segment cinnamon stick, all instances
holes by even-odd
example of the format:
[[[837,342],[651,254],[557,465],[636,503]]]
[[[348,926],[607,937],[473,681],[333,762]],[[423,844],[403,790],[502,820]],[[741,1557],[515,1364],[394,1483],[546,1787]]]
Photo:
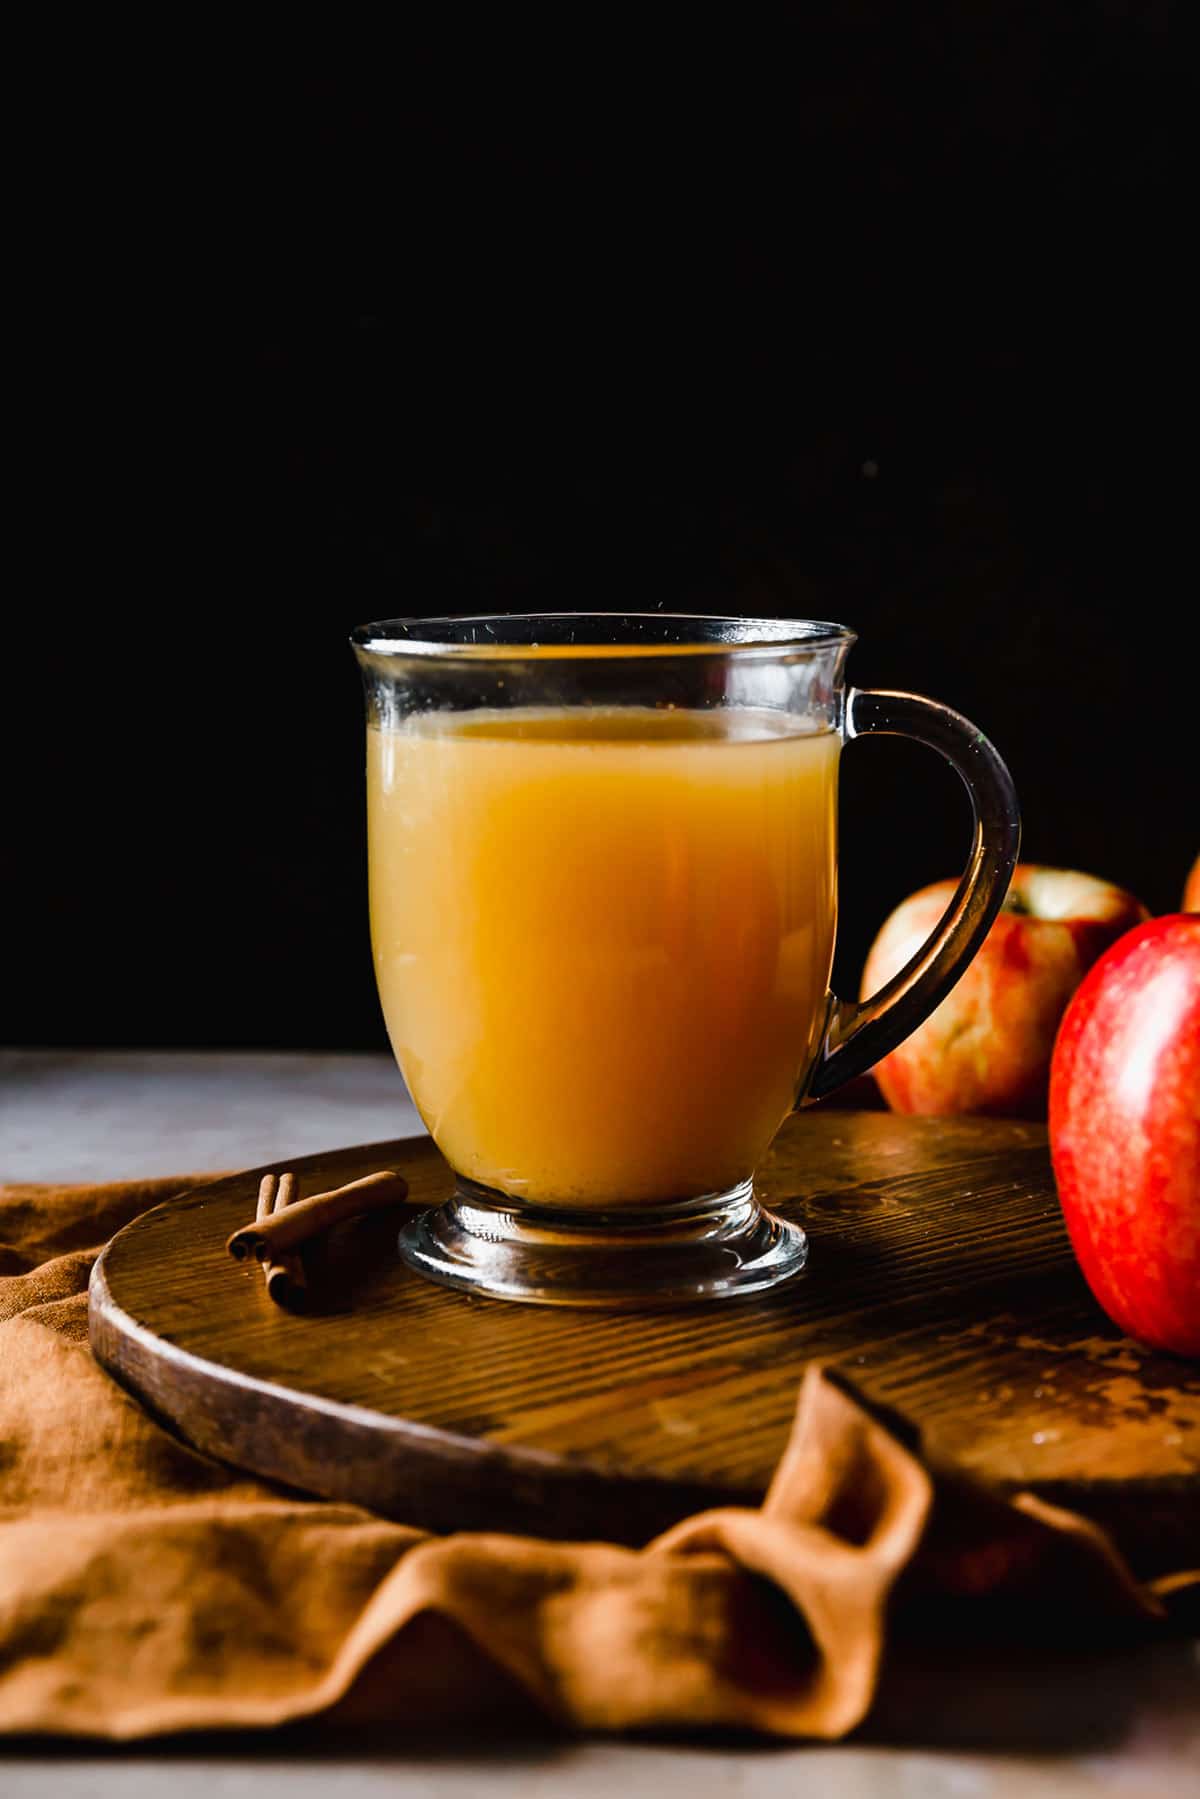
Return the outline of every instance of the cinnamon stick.
[[[296,1304],[307,1285],[307,1276],[301,1256],[296,1252],[284,1252],[276,1250],[263,1260],[262,1266],[268,1297],[277,1304],[284,1306]],[[289,1172],[277,1178],[272,1174],[265,1175],[260,1185],[256,1208],[256,1223],[263,1222],[292,1203],[296,1192],[295,1176]]]
[[[339,1187],[275,1209],[266,1215],[257,1214],[255,1222],[236,1231],[228,1238],[227,1249],[237,1260],[255,1256],[259,1261],[276,1260],[347,1218],[402,1202],[408,1194],[407,1182],[390,1170],[383,1170]]]

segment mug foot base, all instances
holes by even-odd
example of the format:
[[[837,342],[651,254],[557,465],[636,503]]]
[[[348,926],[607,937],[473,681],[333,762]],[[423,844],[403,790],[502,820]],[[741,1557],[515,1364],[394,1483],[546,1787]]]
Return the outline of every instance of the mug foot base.
[[[803,1229],[761,1208],[748,1181],[724,1193],[661,1208],[576,1211],[542,1208],[521,1210],[504,1194],[460,1180],[454,1199],[420,1215],[399,1233],[399,1254],[407,1266],[452,1289],[530,1303],[588,1307],[633,1307],[739,1297],[764,1291],[804,1269],[808,1243]]]

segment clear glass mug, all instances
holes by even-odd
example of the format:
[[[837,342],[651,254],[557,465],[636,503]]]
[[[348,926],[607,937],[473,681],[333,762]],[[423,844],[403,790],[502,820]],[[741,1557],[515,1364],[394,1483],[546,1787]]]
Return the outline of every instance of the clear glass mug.
[[[379,993],[393,1049],[421,1116],[457,1178],[454,1198],[405,1226],[399,1252],[409,1265],[454,1288],[541,1303],[623,1305],[754,1293],[797,1273],[808,1255],[803,1230],[759,1206],[753,1174],[787,1114],[870,1068],[928,1015],[968,965],[1003,901],[1019,847],[1019,810],[1009,771],[985,737],[958,713],[917,695],[846,688],[843,669],[855,634],[839,624],[666,615],[545,614],[393,620],[354,631],[368,714],[368,827],[372,942]],[[844,742],[874,732],[908,735],[940,752],[964,779],[975,817],[969,864],[942,922],[910,964],[865,1004],[846,1003],[830,992],[837,909],[836,842],[838,759]]]

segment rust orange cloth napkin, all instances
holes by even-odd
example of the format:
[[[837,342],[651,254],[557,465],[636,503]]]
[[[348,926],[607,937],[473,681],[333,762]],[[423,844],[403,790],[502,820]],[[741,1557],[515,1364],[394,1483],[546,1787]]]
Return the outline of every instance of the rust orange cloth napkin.
[[[1101,1530],[1028,1497],[1004,1502],[929,1466],[852,1393],[814,1366],[803,1383],[792,1437],[761,1510],[724,1509],[687,1519],[642,1550],[482,1533],[432,1537],[348,1506],[305,1500],[215,1464],[158,1427],[92,1360],[86,1340],[86,1281],[95,1254],[117,1227],[182,1187],[181,1181],[98,1187],[0,1189],[0,1729],[125,1739],[210,1727],[261,1727],[319,1715],[333,1721],[463,1725],[486,1714],[525,1715],[584,1730],[736,1728],[787,1736],[839,1737],[865,1718],[875,1693],[886,1640],[922,1619],[942,1630],[967,1611],[1036,1642],[1060,1628],[1154,1628],[1169,1596],[1200,1577],[1188,1572],[1139,1585]]]

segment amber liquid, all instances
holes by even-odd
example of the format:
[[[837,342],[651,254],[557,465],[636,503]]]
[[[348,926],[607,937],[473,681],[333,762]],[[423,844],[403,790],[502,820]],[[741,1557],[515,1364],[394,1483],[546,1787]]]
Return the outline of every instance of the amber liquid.
[[[433,714],[368,734],[371,923],[377,982],[391,1042],[421,1116],[456,1171],[526,1202],[582,1207],[664,1204],[726,1189],[752,1174],[793,1103],[823,1031],[834,939],[838,735],[765,711],[676,712],[629,708]]]

